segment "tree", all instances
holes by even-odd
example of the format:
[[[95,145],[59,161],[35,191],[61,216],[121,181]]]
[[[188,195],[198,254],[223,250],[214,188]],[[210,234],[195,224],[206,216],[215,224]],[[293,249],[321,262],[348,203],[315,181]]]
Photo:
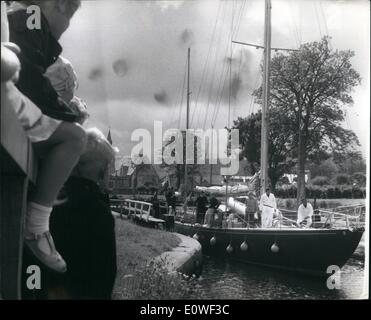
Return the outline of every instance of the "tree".
[[[297,199],[298,205],[301,197],[305,197],[305,167],[307,159],[316,152],[343,152],[349,148],[359,144],[357,137],[353,132],[342,127],[345,115],[345,109],[353,104],[351,93],[353,88],[359,84],[361,80],[357,71],[353,69],[350,61],[354,54],[351,50],[341,51],[331,49],[329,37],[324,37],[321,41],[304,44],[296,51],[288,53],[279,53],[271,60],[271,76],[270,109],[268,117],[277,110],[287,118],[286,131],[281,133],[287,138],[287,143],[296,149],[297,161],[298,185]],[[261,103],[262,87],[254,93]]]
[[[335,163],[333,158],[332,157],[318,163],[317,162],[313,162],[313,163],[309,165],[309,169],[313,178],[317,176],[325,176],[331,179],[335,177],[335,175],[339,172],[339,168],[337,164]]]
[[[268,174],[272,190],[274,191],[277,183],[284,173],[288,171],[293,167],[295,163],[291,156],[292,149],[286,141],[287,137],[284,133],[286,129],[287,120],[284,115],[276,110],[272,110],[270,117],[268,155]],[[239,129],[240,137],[240,142],[242,150],[240,155],[246,158],[249,164],[249,171],[253,174],[259,171],[260,167],[261,135],[261,121],[262,115],[261,111],[259,111],[250,115],[246,118],[238,118],[234,123],[234,128]]]
[[[366,163],[360,151],[349,151],[347,152],[339,153],[335,153],[334,156],[334,160],[335,162],[338,166],[341,172],[351,175],[357,172],[362,172],[366,175]]]
[[[164,161],[161,165],[165,170],[169,176],[176,176],[176,187],[175,185],[176,190],[180,190],[182,185],[183,188],[184,186],[185,163],[186,159],[186,131],[181,132],[183,139],[183,163],[179,164],[174,163],[172,164],[166,164]],[[193,175],[200,175],[200,165],[196,164],[187,164],[187,170],[188,180],[187,178],[188,185],[187,190],[182,190],[183,193],[188,192],[193,189]],[[197,145],[194,140],[194,163],[198,162],[197,161]],[[175,140],[175,136],[173,136],[165,142],[164,148],[166,147]],[[175,156],[175,152],[173,149],[172,156]]]

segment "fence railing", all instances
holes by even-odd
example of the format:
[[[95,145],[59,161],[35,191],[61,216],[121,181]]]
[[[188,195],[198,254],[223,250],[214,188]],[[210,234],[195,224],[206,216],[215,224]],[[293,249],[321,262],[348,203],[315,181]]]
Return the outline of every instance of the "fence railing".
[[[126,199],[122,200],[113,199],[111,202],[111,208],[120,214],[121,216],[126,213],[130,216],[143,221],[148,222],[156,220],[160,221],[162,219],[157,219],[150,215],[153,211],[153,206],[151,203],[142,201]]]

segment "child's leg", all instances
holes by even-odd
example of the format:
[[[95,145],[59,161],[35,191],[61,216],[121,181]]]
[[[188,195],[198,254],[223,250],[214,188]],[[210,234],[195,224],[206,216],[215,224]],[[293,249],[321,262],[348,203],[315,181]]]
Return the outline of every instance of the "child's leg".
[[[73,123],[63,122],[54,133],[47,141],[34,144],[36,152],[45,153],[45,155],[40,164],[35,191],[32,197],[31,201],[46,207],[51,207],[59,192],[65,182],[71,173],[78,161],[80,156],[84,151],[86,143],[86,135],[84,130],[80,125]],[[47,152],[43,152],[46,148]]]
[[[84,130],[80,125],[72,123],[62,123],[47,141],[34,144],[36,152],[45,154],[40,164],[35,191],[31,198],[27,209],[25,229],[25,244],[38,259],[50,268],[58,272],[66,272],[66,264],[55,248],[52,237],[49,232],[49,219],[52,209],[52,205],[64,183],[77,163],[80,156],[84,151],[86,143],[86,135]]]

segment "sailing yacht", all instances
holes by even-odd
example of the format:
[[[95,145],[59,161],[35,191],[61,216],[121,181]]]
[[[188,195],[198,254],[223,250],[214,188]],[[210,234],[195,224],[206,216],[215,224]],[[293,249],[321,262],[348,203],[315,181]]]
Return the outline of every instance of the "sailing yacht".
[[[318,276],[326,276],[336,268],[342,268],[356,249],[364,232],[364,207],[349,208],[354,212],[346,214],[334,211],[318,210],[317,215],[319,221],[306,228],[299,227],[295,222],[279,214],[272,228],[262,228],[252,227],[248,224],[237,228],[213,228],[191,222],[186,222],[186,218],[175,222],[175,231],[196,238],[201,244],[205,254],[221,257],[257,265],[265,266]],[[267,113],[269,97],[269,74],[271,31],[270,23],[271,7],[270,0],[266,0],[265,15],[265,44],[263,82],[262,132],[261,151],[261,165],[260,180],[261,190],[265,190],[268,175],[267,164],[268,154]],[[230,210],[244,214],[244,204],[237,199],[226,197],[226,204],[219,206],[219,210],[225,211]],[[186,205],[184,215],[190,214]],[[187,105],[187,120],[189,112],[189,99]],[[185,168],[185,183],[187,180],[187,168]],[[188,88],[189,86],[189,73],[188,75]]]

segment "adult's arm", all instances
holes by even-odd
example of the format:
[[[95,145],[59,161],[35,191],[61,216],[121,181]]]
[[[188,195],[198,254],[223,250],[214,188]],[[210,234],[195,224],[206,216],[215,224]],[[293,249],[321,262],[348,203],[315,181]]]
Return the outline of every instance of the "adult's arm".
[[[22,52],[18,55],[21,65],[21,69],[17,85],[18,89],[40,108],[43,113],[54,118],[66,121],[76,121],[77,115],[61,100],[48,79],[43,75],[46,70],[42,67],[47,64],[49,65],[55,62],[57,57],[52,57],[52,60],[46,61],[47,57],[44,53],[44,45],[47,40],[48,35],[44,31],[44,26],[40,29],[28,29],[26,24],[28,17],[25,10],[21,10],[9,15],[9,19],[10,41],[16,43],[20,48]]]

